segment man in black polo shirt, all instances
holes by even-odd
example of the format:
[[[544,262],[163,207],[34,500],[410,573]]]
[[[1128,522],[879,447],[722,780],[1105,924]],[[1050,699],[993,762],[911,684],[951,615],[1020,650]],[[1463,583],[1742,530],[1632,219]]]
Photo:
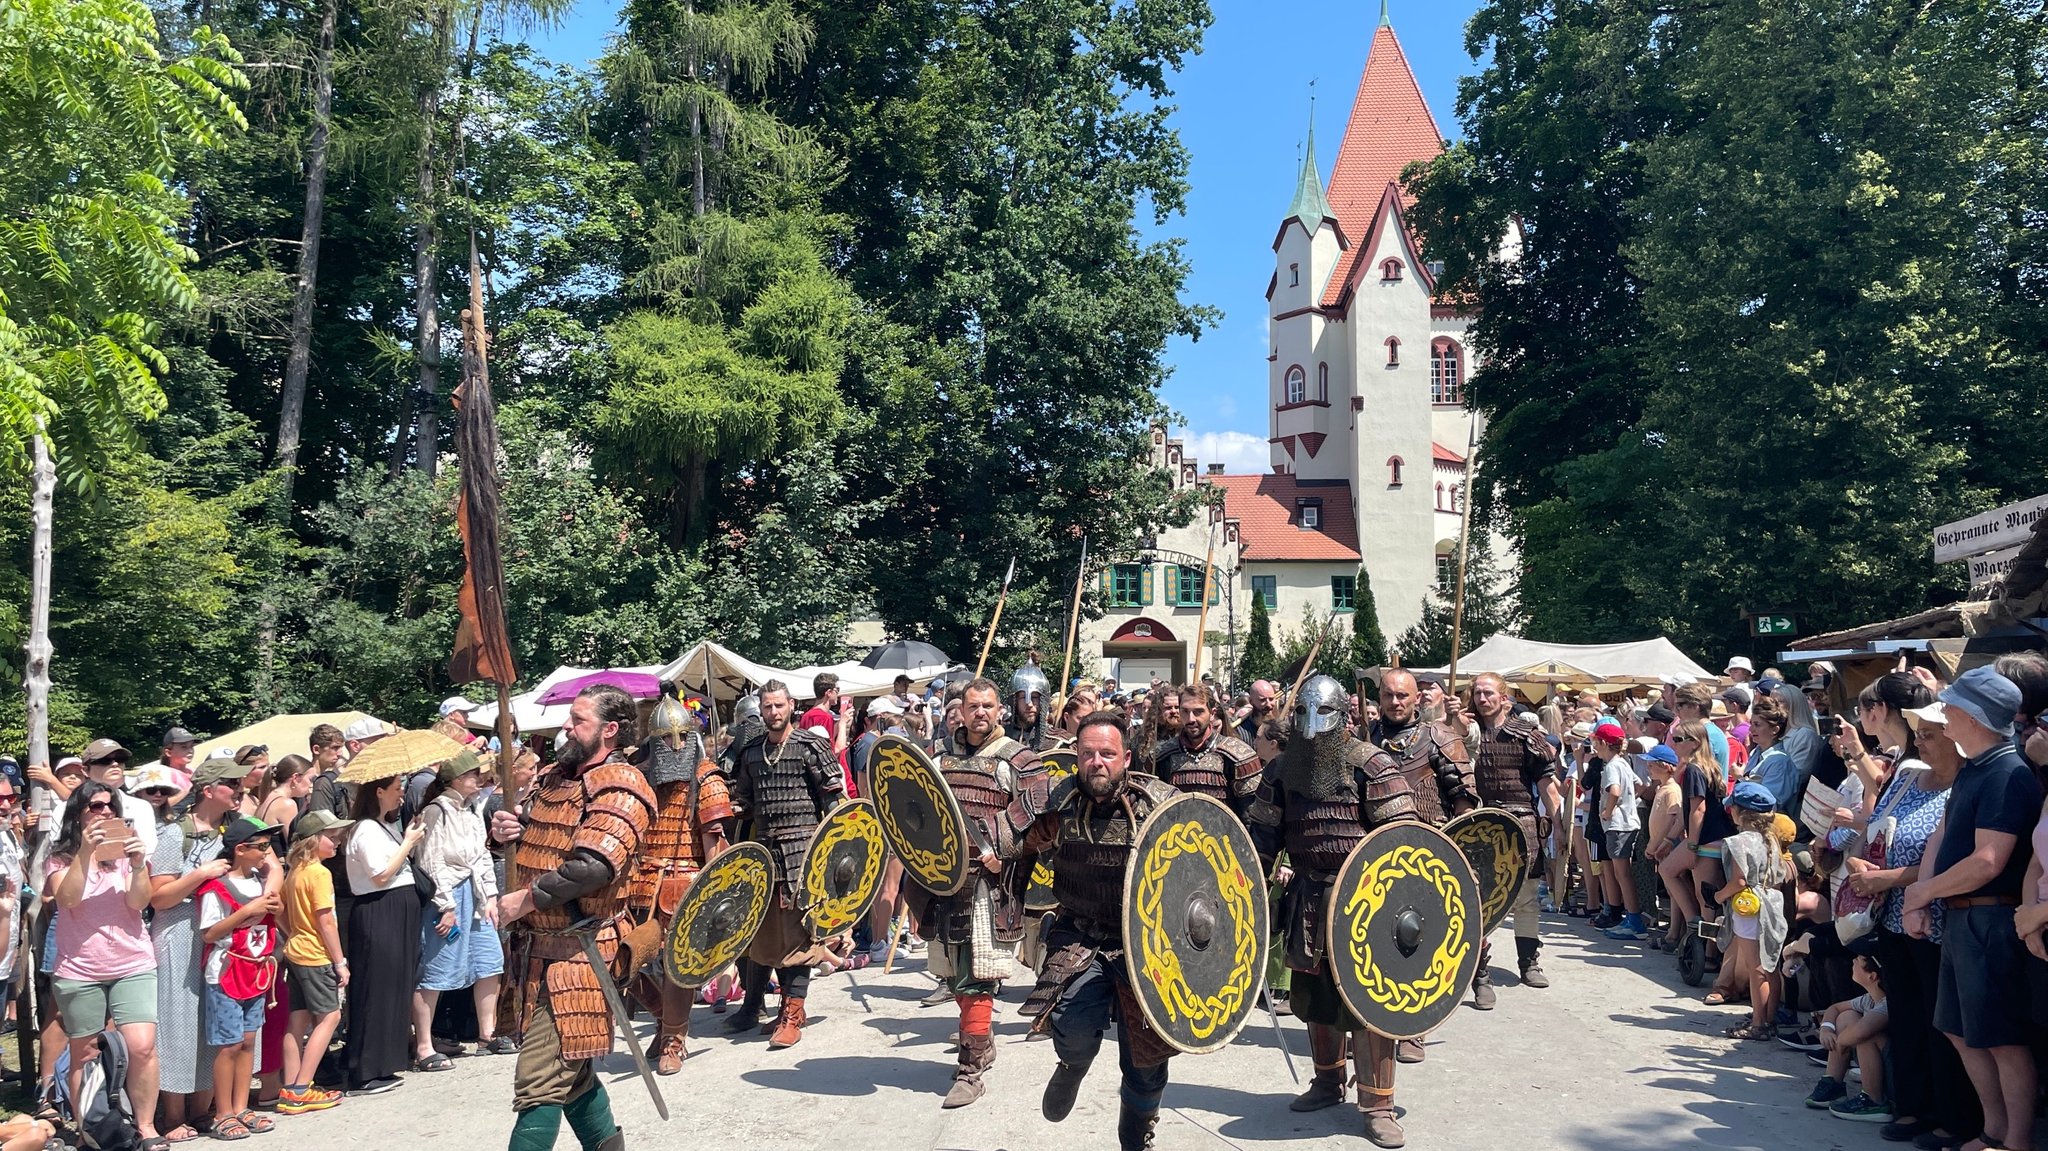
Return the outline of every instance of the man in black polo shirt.
[[[1920,879],[1904,890],[1904,928],[1917,938],[1928,935],[1930,906],[1939,899],[1946,915],[1934,1022],[1959,1052],[1983,1108],[1983,1144],[1992,1147],[2031,1148],[2036,1072],[2028,1042],[2028,954],[2013,925],[2029,854],[2024,846],[2039,815],[2043,792],[2010,738],[2021,692],[1990,666],[1968,670],[1940,695],[1948,735],[1966,758],[1949,796],[1942,827],[1920,865]]]

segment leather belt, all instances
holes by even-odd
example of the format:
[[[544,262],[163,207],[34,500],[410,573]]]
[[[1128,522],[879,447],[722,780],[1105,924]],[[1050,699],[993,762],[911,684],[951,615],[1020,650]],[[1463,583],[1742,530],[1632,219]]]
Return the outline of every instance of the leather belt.
[[[1943,900],[1946,910],[1955,911],[1974,907],[1993,906],[2018,906],[2021,901],[2017,895],[1978,895],[1980,896],[1950,897]]]

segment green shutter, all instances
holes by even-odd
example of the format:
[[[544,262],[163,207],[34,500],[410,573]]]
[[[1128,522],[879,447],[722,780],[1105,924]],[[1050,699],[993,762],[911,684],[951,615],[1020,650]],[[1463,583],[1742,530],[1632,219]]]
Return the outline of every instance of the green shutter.
[[[1174,607],[1185,606],[1181,594],[1179,565],[1165,563],[1162,576],[1164,584],[1167,604]]]
[[[1139,606],[1149,606],[1155,602],[1154,568],[1150,565],[1145,565],[1141,572],[1139,602]]]

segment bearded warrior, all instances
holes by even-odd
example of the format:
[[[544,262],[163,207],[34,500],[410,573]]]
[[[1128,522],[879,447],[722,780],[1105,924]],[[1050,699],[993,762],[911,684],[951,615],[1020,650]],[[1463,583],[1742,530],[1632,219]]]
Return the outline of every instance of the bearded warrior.
[[[1057,1123],[1069,1115],[1110,1022],[1117,1022],[1122,1078],[1118,1134],[1121,1151],[1147,1151],[1152,1143],[1173,1049],[1148,1026],[1130,983],[1123,956],[1122,928],[1126,869],[1142,823],[1176,793],[1156,778],[1129,771],[1126,728],[1114,712],[1097,712],[1082,720],[1078,728],[1076,773],[1054,785],[1041,808],[1027,796],[1011,806],[1010,823],[1023,834],[1025,853],[1050,852],[1055,866],[1054,890],[1060,908],[1048,926],[1046,963],[1023,1011],[1035,1018],[1033,1033],[1050,1032],[1059,1062],[1043,1093],[1042,1114]]]
[[[518,992],[513,1026],[522,1034],[513,1094],[517,1117],[509,1144],[511,1151],[549,1151],[565,1117],[585,1151],[622,1151],[625,1143],[590,1061],[610,1052],[614,1024],[580,937],[590,932],[604,962],[619,976],[621,943],[629,922],[623,909],[635,856],[653,819],[656,799],[641,772],[628,764],[620,748],[634,732],[638,708],[629,695],[610,685],[594,685],[581,691],[572,703],[561,756],[539,780],[524,815],[502,810],[493,817],[492,834],[501,842],[517,841],[508,889],[500,904],[501,922],[511,930],[509,977]]]
[[[951,896],[929,895],[919,917],[931,946],[930,971],[943,980],[959,1010],[959,1053],[954,1082],[942,1106],[950,1109],[969,1105],[984,1094],[982,1077],[996,1058],[991,1028],[994,999],[1013,964],[1024,929],[1022,882],[1029,870],[1004,864],[1018,855],[1018,836],[1008,821],[1009,808],[1023,797],[1034,807],[1044,806],[1045,772],[1036,752],[999,729],[1000,702],[994,682],[976,678],[962,692],[959,723],[951,733],[939,766],[970,827],[970,842],[979,859],[966,886]]]
[[[829,740],[796,727],[790,690],[781,681],[769,681],[759,689],[759,717],[764,729],[738,751],[731,795],[738,813],[752,824],[748,838],[766,845],[776,860],[776,892],[742,966],[744,996],[742,1005],[724,1026],[729,1033],[741,1034],[759,1025],[770,974],[777,978],[783,1002],[778,1017],[761,1029],[771,1034],[770,1049],[782,1049],[797,1044],[808,1021],[804,1007],[811,970],[831,953],[811,937],[798,890],[807,848],[822,818],[845,797],[842,773]]]
[[[1292,1012],[1307,1024],[1316,1073],[1309,1089],[1290,1104],[1293,1111],[1314,1111],[1343,1102],[1347,1063],[1355,1063],[1365,1138],[1381,1147],[1401,1147],[1406,1140],[1394,1108],[1395,1041],[1367,1030],[1343,1001],[1324,954],[1331,885],[1351,852],[1369,832],[1385,824],[1417,817],[1415,800],[1397,762],[1383,750],[1355,738],[1346,727],[1350,697],[1335,679],[1317,674],[1304,683],[1297,698],[1290,736],[1280,757],[1265,769],[1248,824],[1267,867],[1284,848],[1293,870],[1282,897],[1281,924],[1290,970]]]
[[[1473,679],[1471,691],[1479,738],[1475,749],[1475,775],[1479,792],[1489,806],[1502,808],[1516,816],[1527,844],[1530,869],[1511,907],[1522,984],[1535,989],[1550,985],[1539,963],[1540,947],[1535,876],[1541,871],[1541,847],[1545,836],[1535,813],[1531,792],[1541,791],[1548,812],[1561,810],[1557,773],[1558,754],[1535,726],[1515,717],[1504,679],[1485,672]],[[1490,942],[1482,947],[1479,970],[1473,985],[1475,1007],[1484,1011],[1494,1008],[1496,996],[1489,972]]]
[[[1261,764],[1254,748],[1229,732],[1218,713],[1214,694],[1204,685],[1187,685],[1178,689],[1180,724],[1177,735],[1158,744],[1153,773],[1179,791],[1208,795],[1222,802],[1243,820],[1254,799],[1260,783]]]
[[[648,740],[639,748],[635,761],[652,787],[658,806],[627,891],[627,909],[635,924],[628,942],[636,966],[659,949],[672,917],[703,864],[725,847],[725,828],[733,813],[726,783],[706,755],[698,725],[687,708],[674,697],[664,696],[648,718]],[[657,1033],[647,1053],[658,1074],[675,1075],[687,1057],[686,1039],[691,1005],[689,990],[648,974],[636,981],[634,993],[657,1019]]]

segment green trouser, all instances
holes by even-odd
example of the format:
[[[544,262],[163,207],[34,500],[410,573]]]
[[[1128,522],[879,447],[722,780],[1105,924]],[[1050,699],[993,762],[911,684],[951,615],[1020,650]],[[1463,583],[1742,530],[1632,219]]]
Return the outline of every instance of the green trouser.
[[[564,1117],[584,1151],[594,1151],[618,1131],[604,1086],[596,1079],[589,1060],[563,1060],[560,1041],[544,992],[527,1022],[514,1074],[516,1119],[508,1151],[552,1151]]]
[[[1284,934],[1274,937],[1269,952],[1267,979],[1268,988],[1277,995],[1284,995],[1290,992],[1292,971],[1286,964],[1286,943]]]

